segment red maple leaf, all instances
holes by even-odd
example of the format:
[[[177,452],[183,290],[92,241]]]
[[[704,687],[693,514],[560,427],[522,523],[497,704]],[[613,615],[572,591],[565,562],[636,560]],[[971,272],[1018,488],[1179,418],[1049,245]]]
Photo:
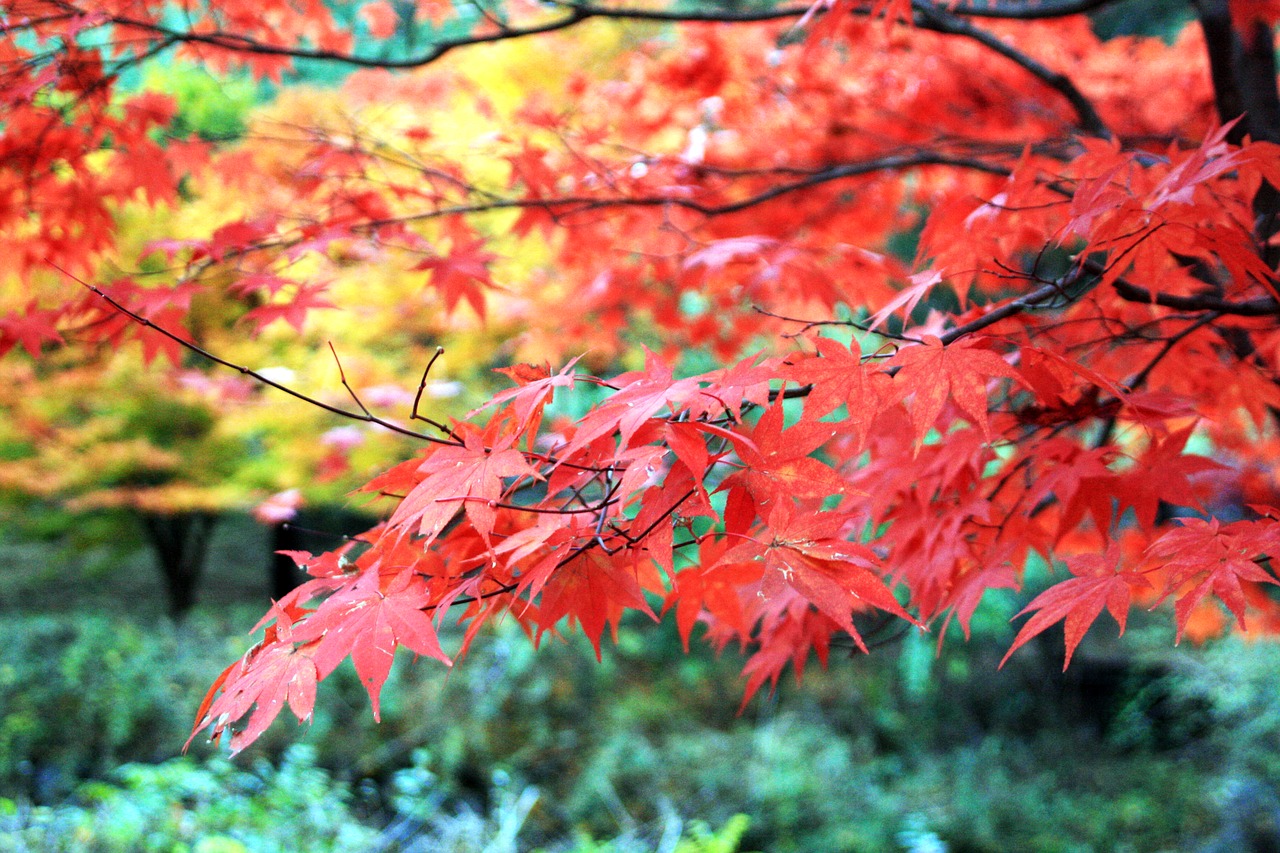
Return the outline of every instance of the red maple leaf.
[[[314,642],[313,661],[320,678],[326,677],[349,655],[370,698],[375,719],[379,719],[379,695],[391,667],[396,648],[402,645],[418,654],[434,658],[448,665],[453,663],[441,648],[431,619],[423,610],[433,604],[432,596],[423,578],[411,570],[401,571],[385,579],[375,568],[366,570],[353,584],[336,592],[295,629],[296,639]]]
[[[698,564],[693,567],[682,570],[676,574],[671,589],[663,603],[663,612],[675,607],[677,628],[687,651],[692,630],[699,617],[705,614],[711,615],[719,626],[732,630],[739,636],[747,636],[750,632],[750,620],[743,602],[742,589],[758,583],[763,572],[759,562],[754,560],[732,563],[722,560],[730,541],[723,538],[707,537],[700,544]]]
[[[1196,475],[1223,470],[1225,466],[1207,457],[1184,453],[1184,448],[1195,427],[1190,425],[1161,439],[1156,440],[1142,457],[1142,466],[1123,475],[1123,487],[1117,495],[1122,504],[1133,508],[1139,522],[1149,529],[1154,526],[1160,501],[1164,501],[1176,506],[1193,506],[1199,503],[1198,491],[1193,481]]]
[[[417,466],[415,475],[422,478],[404,498],[391,517],[390,525],[416,528],[424,538],[423,549],[438,537],[448,522],[462,509],[473,526],[488,543],[497,515],[493,504],[499,500],[504,490],[503,479],[529,476],[540,479],[540,475],[526,461],[521,452],[513,448],[510,435],[491,448],[486,445],[481,434],[473,430],[465,433],[463,446],[451,445],[441,446]]]
[[[293,620],[286,610],[276,604],[263,620],[275,618],[261,642],[222,672],[209,689],[196,715],[197,721],[187,747],[200,729],[213,726],[212,737],[216,739],[236,722],[248,715],[247,725],[232,731],[230,746],[233,754],[254,741],[269,726],[286,704],[300,721],[309,718],[313,710],[319,673],[310,647],[296,645],[293,635]]]
[[[39,356],[46,342],[61,343],[62,338],[57,326],[62,311],[47,309],[39,309],[33,299],[21,312],[11,312],[0,319],[0,357],[6,353],[16,345],[21,345],[33,359]]]
[[[945,346],[936,336],[927,336],[922,345],[902,347],[889,363],[901,367],[894,379],[894,392],[897,399],[911,398],[911,420],[918,440],[922,440],[934,424],[949,396],[970,421],[980,427],[988,442],[992,439],[987,416],[988,407],[987,386],[990,377],[1001,377],[1021,381],[1020,377],[1006,361],[994,352],[983,347],[983,339],[967,338]]]
[[[282,319],[300,333],[310,310],[338,307],[321,295],[327,290],[328,285],[323,283],[298,285],[292,296],[286,301],[268,303],[251,310],[244,315],[244,320],[253,325],[253,333],[257,334],[272,323]]]
[[[810,454],[832,439],[837,432],[833,424],[810,420],[806,417],[784,430],[784,404],[780,398],[765,411],[748,435],[752,443],[740,442],[736,446],[744,464],[742,469],[727,477],[722,487],[729,491],[725,514],[726,527],[733,532],[746,532],[757,511],[764,515],[772,504],[800,499],[819,499],[844,492],[849,485],[834,469]]]
[[[552,374],[549,366],[519,365],[512,367],[495,369],[518,383],[518,387],[505,390],[497,394],[484,404],[468,414],[469,418],[488,408],[497,407],[510,402],[516,421],[514,429],[517,434],[535,435],[541,422],[542,412],[545,406],[552,401],[556,388],[572,388],[577,378],[573,370],[581,356],[572,359],[558,373]]]
[[[1089,627],[1105,607],[1117,622],[1123,635],[1134,590],[1151,588],[1142,572],[1120,569],[1118,547],[1113,543],[1104,554],[1086,554],[1066,560],[1068,568],[1076,577],[1056,584],[1038,595],[1017,616],[1036,613],[1021,629],[1000,664],[1001,667],[1015,651],[1031,639],[1058,621],[1065,621],[1065,655],[1063,669],[1067,668],[1075,650]]]
[[[626,448],[637,431],[665,407],[675,411],[698,385],[693,378],[675,380],[671,366],[647,349],[645,369],[621,375],[612,380],[620,389],[579,421],[577,430],[568,445],[566,452],[571,453],[585,447],[596,439],[617,431],[620,435],[620,448]]]
[[[214,232],[204,248],[205,252],[216,261],[221,261],[226,255],[242,253],[252,248],[275,233],[276,223],[273,218],[265,216],[234,221],[218,228]]]
[[[902,608],[877,571],[879,560],[867,546],[848,541],[844,530],[850,520],[842,514],[830,512],[800,513],[787,502],[780,502],[772,508],[765,528],[725,553],[723,560],[729,563],[758,559],[763,560],[764,570],[760,585],[760,595],[769,601],[789,589],[795,591],[848,633],[864,652],[866,648],[851,618],[853,611],[871,606],[891,613],[918,625],[917,621]]]
[[[724,412],[736,420],[740,418],[742,407],[750,403],[762,407],[768,405],[770,380],[774,378],[779,360],[765,357],[763,352],[743,359],[729,367],[693,377],[699,384],[706,383],[686,400],[682,411],[694,420],[715,417]]]
[[[1265,558],[1280,555],[1280,527],[1273,521],[1242,521],[1221,525],[1217,519],[1207,520],[1186,518],[1178,520],[1182,527],[1168,531],[1149,546],[1148,553],[1166,559],[1161,561],[1164,568],[1170,571],[1163,599],[1176,594],[1175,614],[1178,629],[1177,640],[1181,639],[1194,608],[1211,592],[1224,603],[1235,617],[1241,630],[1245,630],[1246,598],[1242,583],[1280,584],[1260,562]]]
[[[497,255],[483,250],[486,242],[482,236],[468,242],[455,242],[448,254],[427,258],[410,269],[415,270],[430,270],[429,283],[441,293],[447,312],[452,313],[460,301],[465,300],[481,319],[485,318],[485,303],[484,288],[496,288],[489,271],[489,264],[498,259]]]
[[[897,310],[902,309],[904,318],[909,318],[914,309],[924,297],[943,280],[941,272],[936,270],[926,270],[908,277],[911,284],[870,317],[870,329],[874,329],[883,323]]]
[[[855,429],[860,447],[881,405],[880,393],[876,379],[884,381],[884,377],[873,375],[873,371],[864,365],[856,344],[847,347],[831,339],[818,337],[813,341],[819,355],[811,357],[795,357],[789,361],[785,375],[790,379],[812,386],[806,401],[806,417],[815,421],[844,404],[847,408],[846,422]]]
[[[539,636],[565,617],[577,621],[592,644],[598,659],[601,655],[600,641],[605,627],[611,624],[615,630],[624,609],[637,609],[656,619],[643,594],[644,585],[658,587],[655,577],[645,577],[646,572],[640,565],[631,562],[623,555],[608,555],[595,547],[579,553],[557,568],[542,587],[539,613]],[[650,567],[646,574],[656,574]]]

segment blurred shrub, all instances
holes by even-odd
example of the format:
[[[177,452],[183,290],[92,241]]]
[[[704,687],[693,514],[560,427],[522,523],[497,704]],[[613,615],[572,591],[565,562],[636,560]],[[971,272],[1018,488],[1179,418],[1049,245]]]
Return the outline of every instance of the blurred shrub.
[[[433,775],[419,763],[395,776],[394,816],[381,827],[362,814],[350,787],[316,766],[314,749],[297,744],[286,751],[278,767],[260,759],[247,771],[216,755],[202,763],[184,758],[153,765],[127,764],[112,773],[113,782],[89,782],[79,788],[71,804],[33,807],[0,797],[0,853],[32,850],[105,853],[270,853],[327,853],[331,851],[381,851],[385,853],[515,853],[525,818],[539,797],[535,788],[516,791],[498,779],[490,813],[441,809],[442,799],[432,794]],[[664,848],[674,853],[734,853],[747,821],[740,816],[731,819],[720,832],[712,832],[703,822],[678,823]],[[625,853],[653,850],[652,841],[630,835],[602,843],[582,835],[554,849],[566,853]]]
[[[229,140],[239,138],[246,131],[246,116],[259,99],[259,87],[248,74],[217,76],[202,68],[189,64],[176,62],[168,64],[148,64],[140,88],[170,94],[176,101],[179,109],[172,130],[179,138],[194,134],[205,140]]]
[[[278,769],[260,761],[252,771],[241,770],[224,759],[214,758],[201,765],[189,759],[178,759],[155,765],[127,764],[112,774],[118,783],[94,782],[79,787],[75,805],[33,808],[22,812],[11,804],[8,816],[0,816],[0,850],[91,851],[106,853],[164,853],[181,850],[196,853],[247,853],[261,851],[331,851],[369,849],[378,832],[357,822],[350,809],[350,792],[314,765],[314,755],[304,746],[288,751]]]
[[[101,775],[125,761],[158,761],[173,755],[185,739],[186,722],[177,710],[186,707],[219,668],[241,652],[245,643],[228,643],[226,627],[204,621],[178,627],[162,622],[144,627],[127,619],[93,615],[61,616],[8,616],[0,622],[0,646],[5,649],[0,679],[0,790],[21,792],[41,802],[63,797],[82,779]]]
[[[188,733],[189,719],[210,680],[251,641],[226,639],[247,616],[204,609],[183,625],[91,615],[7,615],[0,625],[0,796],[9,798],[9,826],[60,840],[28,849],[124,850],[99,829],[89,846],[71,844],[109,813],[122,833],[152,827],[177,850],[273,850],[267,833],[250,834],[260,808],[284,813],[318,845],[373,838],[387,850],[503,850],[498,842],[551,853],[859,850],[1175,850],[1226,831],[1247,792],[1269,791],[1280,770],[1280,704],[1271,688],[1279,647],[1224,645],[1201,656],[1179,655],[1162,693],[1181,703],[1190,695],[1209,721],[1201,733],[1167,748],[1141,735],[1154,688],[1147,680],[1123,696],[1117,723],[1105,730],[1075,724],[1063,708],[1069,681],[1050,682],[1034,649],[996,672],[1000,646],[955,646],[931,664],[913,640],[809,674],[800,690],[784,685],[737,716],[740,660],[697,651],[686,658],[671,630],[629,624],[599,665],[586,643],[548,641],[535,652],[514,624],[481,638],[466,661],[447,676],[436,667],[401,661],[383,693],[383,725],[374,725],[362,687],[346,665],[326,683],[311,727],[276,724],[252,751],[229,765],[198,739],[194,759],[172,760]],[[309,816],[302,802],[319,803],[329,817]],[[202,789],[228,792],[202,804]]]

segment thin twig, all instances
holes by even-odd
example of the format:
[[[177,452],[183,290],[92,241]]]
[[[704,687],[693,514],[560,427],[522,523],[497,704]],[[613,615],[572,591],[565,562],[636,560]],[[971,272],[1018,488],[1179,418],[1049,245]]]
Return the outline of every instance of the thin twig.
[[[143,327],[153,330],[208,361],[239,372],[264,385],[274,388],[302,401],[328,412],[350,419],[375,424],[392,432],[436,444],[455,445],[459,442],[442,439],[415,431],[370,414],[353,412],[324,402],[274,380],[246,366],[229,361],[176,334],[128,308],[100,288],[79,278],[50,261],[51,267],[88,289],[117,311]]]

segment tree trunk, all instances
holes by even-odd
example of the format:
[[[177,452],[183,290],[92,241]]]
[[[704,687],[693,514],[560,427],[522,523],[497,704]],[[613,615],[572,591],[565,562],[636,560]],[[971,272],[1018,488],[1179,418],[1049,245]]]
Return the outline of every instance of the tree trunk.
[[[169,612],[174,619],[181,619],[195,603],[198,585],[206,560],[210,536],[217,519],[216,514],[205,512],[188,512],[172,514],[143,513],[142,521],[164,582]]]
[[[1219,120],[1225,123],[1240,118],[1227,138],[1238,145],[1246,138],[1280,143],[1280,92],[1277,88],[1277,74],[1274,37],[1271,29],[1261,22],[1253,22],[1243,34],[1233,27],[1228,0],[1195,0],[1194,5],[1205,36]],[[1271,238],[1280,231],[1280,190],[1265,182],[1257,194],[1254,204],[1255,232],[1267,263],[1273,270],[1280,262],[1280,247],[1270,245]]]
[[[271,559],[270,578],[271,598],[278,601],[295,588],[302,581],[302,575],[293,559],[277,552],[284,550],[294,551],[305,550],[297,527],[287,523],[274,525],[271,531]]]

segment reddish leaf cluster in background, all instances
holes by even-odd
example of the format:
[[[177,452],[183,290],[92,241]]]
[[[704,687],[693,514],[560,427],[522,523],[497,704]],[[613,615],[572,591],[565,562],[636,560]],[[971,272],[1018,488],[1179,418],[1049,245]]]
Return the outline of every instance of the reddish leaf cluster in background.
[[[313,578],[267,613],[263,641],[220,676],[199,714],[198,727],[230,732],[236,750],[256,738],[285,705],[308,717],[318,682],[349,655],[375,704],[398,646],[449,663],[436,632],[445,619],[465,627],[460,655],[489,618],[507,614],[537,638],[577,626],[596,647],[627,611],[673,616],[686,643],[699,623],[712,644],[746,649],[747,697],[848,637],[856,647],[885,618],[942,632],[954,617],[965,632],[986,590],[1015,587],[1033,553],[1065,564],[1068,574],[1029,603],[1014,649],[1061,621],[1068,657],[1104,608],[1123,626],[1131,608],[1172,600],[1179,634],[1201,635],[1221,606],[1243,627],[1273,629],[1280,615],[1273,598],[1280,398],[1279,259],[1280,115],[1272,34],[1277,4],[1203,1],[1177,40],[1096,37],[1082,13],[1110,5],[1106,0],[832,3],[741,12],[601,3],[513,4],[467,31],[446,3],[419,3],[418,15],[461,31],[394,62],[356,53],[323,4],[255,0],[188,9],[181,25],[168,24],[162,3],[122,1],[10,3],[0,44],[0,88],[9,112],[0,131],[0,246],[19,278],[53,267],[82,272],[111,250],[111,202],[138,194],[165,202],[202,152],[182,140],[154,141],[170,116],[157,98],[112,99],[113,74],[173,47],[216,67],[240,63],[270,77],[301,56],[366,67],[346,84],[352,103],[393,96],[431,103],[435,67],[391,79],[387,70],[427,66],[463,45],[573,34],[588,23],[663,24],[555,92],[531,91],[482,154],[498,165],[481,178],[435,150],[429,127],[405,129],[393,162],[371,138],[304,133],[310,161],[252,214],[203,242],[172,247],[170,278],[100,286],[122,307],[178,334],[191,294],[216,269],[232,269],[240,290],[279,289],[279,259],[367,250],[418,272],[448,310],[484,311],[498,286],[526,299],[528,329],[512,349],[540,362],[503,370],[515,384],[459,424],[425,423],[419,452],[364,488],[394,501],[388,520],[335,553],[293,555]],[[74,288],[65,304],[33,304],[0,320],[0,348],[38,353],[64,336],[118,337],[128,321]],[[495,216],[514,234],[544,241],[548,268],[524,282],[496,281],[489,238]],[[290,282],[296,300],[255,318],[302,325],[323,284]],[[578,419],[551,415],[548,405],[578,393],[599,401]],[[255,165],[252,150],[211,155],[228,176]],[[375,36],[396,31],[386,3],[361,12]],[[614,377],[600,374],[644,341],[644,364]],[[696,351],[725,365],[699,372],[680,360]],[[911,262],[900,259],[903,236],[919,236]]]

